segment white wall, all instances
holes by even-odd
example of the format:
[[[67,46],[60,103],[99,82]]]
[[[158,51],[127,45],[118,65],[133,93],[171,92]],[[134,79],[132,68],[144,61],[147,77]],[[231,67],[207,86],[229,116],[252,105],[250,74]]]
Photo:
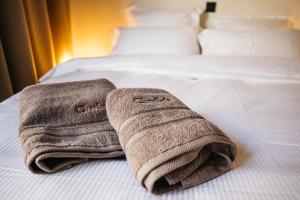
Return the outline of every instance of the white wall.
[[[97,56],[106,55],[110,53],[112,47],[112,43],[110,33],[113,29],[119,26],[126,26],[127,22],[125,15],[123,11],[127,5],[127,1],[125,0],[69,0],[70,10],[71,30],[73,50],[73,57],[90,57]]]
[[[217,14],[229,16],[234,16],[255,17],[259,18],[266,17],[274,17],[283,16],[288,17],[295,20],[299,28],[300,26],[300,0],[208,0],[217,2]],[[162,9],[180,9],[187,8],[187,9],[202,5],[204,8],[207,1],[203,0],[132,0],[132,3],[142,6],[151,8]]]
[[[296,14],[300,14],[300,0],[208,0],[209,1],[213,1],[217,2],[217,13],[227,15],[252,16],[272,16],[283,15],[288,16]],[[142,6],[151,8],[164,9],[173,9],[192,8],[198,5],[206,6],[206,0],[132,0],[132,3]]]

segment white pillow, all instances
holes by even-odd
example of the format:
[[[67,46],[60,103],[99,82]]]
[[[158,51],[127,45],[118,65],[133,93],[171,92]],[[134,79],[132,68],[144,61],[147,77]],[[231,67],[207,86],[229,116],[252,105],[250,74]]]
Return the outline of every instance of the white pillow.
[[[126,11],[126,15],[129,27],[164,27],[187,26],[199,26],[200,20],[200,15],[203,11],[203,9],[201,8],[196,8],[190,11],[186,11],[158,10],[154,10],[138,9],[134,7],[135,8],[128,8]]]
[[[202,55],[233,55],[256,56],[266,56],[289,57],[300,57],[300,30],[277,29],[279,30],[256,30],[242,31],[226,30],[206,29],[201,32],[198,37],[200,45],[202,48]]]
[[[287,18],[270,18],[262,19],[235,17],[227,17],[214,15],[210,15],[207,21],[206,28],[222,29],[231,30],[248,30],[265,29],[284,28],[288,28],[289,26],[289,22]]]
[[[197,39],[198,29],[191,27],[166,27],[164,28],[121,28],[119,40],[115,46],[113,50],[112,54],[117,55],[130,55],[134,54],[136,55],[159,54],[167,54],[171,55],[188,54],[200,54],[199,45]]]

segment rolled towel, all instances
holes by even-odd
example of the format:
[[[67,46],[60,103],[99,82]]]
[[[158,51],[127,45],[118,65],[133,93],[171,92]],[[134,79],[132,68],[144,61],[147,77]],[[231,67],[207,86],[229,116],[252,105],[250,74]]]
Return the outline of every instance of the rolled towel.
[[[158,89],[153,89],[139,88],[137,89],[116,89],[108,94],[106,104],[108,117],[112,125],[117,131],[122,148],[137,180],[150,191],[154,193],[162,193],[179,187],[188,188],[198,185],[223,174],[231,169],[230,165],[236,156],[236,146],[221,130],[198,114],[190,109],[178,99],[166,91]]]
[[[35,85],[27,87],[21,92],[19,101],[20,117],[19,136],[26,165],[34,173],[51,173],[63,170],[77,164],[88,161],[90,159],[118,157],[124,155],[118,140],[117,134],[110,124],[108,120],[105,107],[106,95],[116,87],[108,80],[102,79],[97,80]]]

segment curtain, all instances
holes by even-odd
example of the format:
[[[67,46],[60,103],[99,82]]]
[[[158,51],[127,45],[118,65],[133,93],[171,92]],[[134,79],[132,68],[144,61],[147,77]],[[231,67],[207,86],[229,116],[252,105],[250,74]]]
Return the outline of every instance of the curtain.
[[[0,101],[1,101],[13,94],[12,86],[11,83],[9,75],[5,58],[2,46],[1,38],[0,40],[0,89],[1,87],[0,94]]]
[[[69,38],[66,23],[68,14],[67,11],[67,6],[68,0],[50,0],[49,3],[45,0],[0,0],[0,19],[1,37],[4,57],[6,61],[5,70],[8,72],[13,91],[13,92],[17,92],[21,90],[26,86],[37,83],[39,78],[52,68],[56,63],[59,58],[60,50],[59,44],[65,44],[62,38]],[[53,21],[54,20],[58,21],[58,18],[65,19],[60,21],[66,22],[60,27],[65,27],[58,29]],[[54,12],[51,19],[49,16],[48,5],[49,4]],[[71,42],[67,42],[69,48]],[[4,91],[1,84],[0,89]]]
[[[55,57],[53,44],[51,31],[48,12],[47,8],[47,4],[45,0],[23,0],[26,19],[29,33],[31,49],[31,53],[34,61],[35,68],[37,79],[43,75],[52,68],[55,64]]]
[[[13,92],[18,92],[26,86],[37,83],[39,78],[56,65],[74,57],[88,57],[101,56],[109,54],[112,46],[111,37],[111,32],[114,28],[127,25],[127,21],[123,11],[127,7],[129,0],[36,0],[0,0],[0,18],[1,38],[3,47],[3,51],[6,62],[5,68],[8,72]],[[1,91],[3,86],[0,86]]]
[[[24,5],[22,0],[0,0],[0,21],[1,37],[3,48],[5,58],[12,85],[13,91],[16,92],[21,90],[27,85],[34,84],[37,80],[37,76],[33,56],[32,56],[29,32],[25,15]]]

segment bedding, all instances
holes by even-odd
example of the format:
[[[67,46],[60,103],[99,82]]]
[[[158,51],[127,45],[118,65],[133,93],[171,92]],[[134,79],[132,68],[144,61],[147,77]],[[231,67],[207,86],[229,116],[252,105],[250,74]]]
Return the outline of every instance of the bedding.
[[[289,22],[287,18],[260,18],[262,19],[256,18],[236,17],[232,17],[216,15],[209,15],[209,17],[206,23],[206,28],[212,29],[233,30],[245,31],[246,30],[269,29],[276,29],[289,28]]]
[[[239,31],[233,30],[226,30],[206,29],[201,32],[198,36],[202,51],[202,55],[215,55],[226,56],[230,55],[251,56],[263,56],[286,57],[300,57],[300,30],[273,30],[264,30],[260,29],[256,30]]]
[[[202,185],[185,190],[178,190],[157,196],[148,193],[136,182],[126,160],[97,160],[79,165],[65,171],[47,176],[33,175],[27,169],[23,161],[21,153],[21,147],[18,143],[18,93],[0,104],[0,191],[2,199],[70,199],[179,199],[247,199],[268,199],[273,200],[286,199],[295,200],[299,199],[300,161],[299,153],[300,149],[300,81],[300,58],[246,57],[234,57],[183,55],[185,56],[113,56],[100,58],[78,59],[72,60],[57,66],[42,79],[42,83],[51,83],[106,78],[115,84],[117,88],[138,87],[160,88],[171,92],[190,108],[220,128],[239,148],[236,159],[233,163],[233,170]]]
[[[188,27],[165,27],[163,28],[123,28],[119,29],[120,33],[120,36],[117,43],[115,45],[112,52],[113,55],[147,55],[151,54],[154,55],[158,55],[162,54],[165,55],[196,54],[200,54],[199,47],[197,40],[198,28]]]
[[[152,192],[158,194],[173,190],[180,187],[185,189],[193,187],[208,181],[222,175],[230,170],[232,161],[234,160],[237,152],[236,147],[226,135],[214,125],[198,114],[192,111],[177,98],[165,90],[150,88],[121,88],[110,92],[107,97],[107,115],[112,125],[117,131],[120,142],[123,148],[130,166],[138,182]]]
[[[260,56],[255,58],[247,56],[211,56],[189,55],[114,55],[111,56],[95,58],[75,59],[71,61],[58,65],[41,78],[40,81],[45,82],[50,82],[59,77],[63,76],[65,80],[69,80],[66,74],[75,74],[78,72],[92,72],[100,70],[103,71],[115,71],[120,72],[124,71],[150,73],[155,74],[170,74],[171,71],[173,75],[181,77],[197,78],[198,76],[210,78],[211,77],[226,78],[251,81],[265,81],[263,82],[282,81],[287,82],[300,80],[300,65],[299,58],[267,57]],[[90,77],[85,78],[92,79],[97,77],[90,73]]]
[[[89,160],[99,158],[106,158],[119,157],[124,155],[116,133],[109,122],[106,113],[105,102],[107,94],[111,91],[115,89],[114,85],[106,79],[98,79],[98,80],[36,85],[26,87],[21,93],[20,98],[20,120],[19,135],[26,166],[34,173],[51,173],[58,172]]]
[[[195,8],[192,10],[162,10],[144,9],[134,6],[130,6],[132,7],[127,8],[125,12],[129,27],[166,27],[189,26],[199,26],[200,20],[200,16],[204,9],[200,8]]]

